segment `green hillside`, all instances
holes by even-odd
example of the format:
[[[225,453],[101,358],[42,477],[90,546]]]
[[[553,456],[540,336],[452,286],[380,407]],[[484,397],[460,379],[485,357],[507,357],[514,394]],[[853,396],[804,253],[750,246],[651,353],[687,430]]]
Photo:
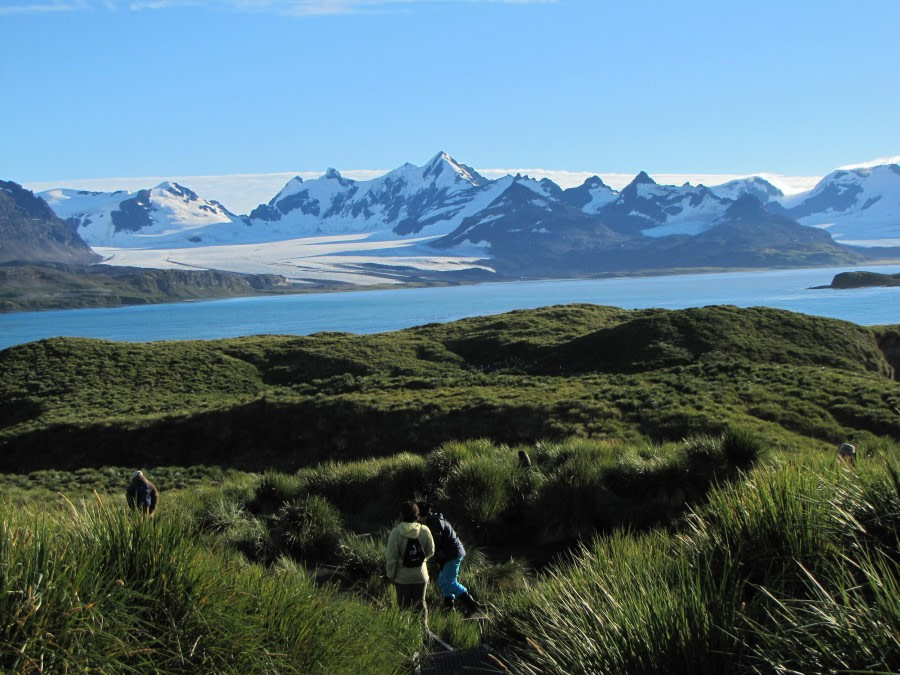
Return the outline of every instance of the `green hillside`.
[[[133,268],[102,265],[81,265],[45,262],[40,263],[0,262],[0,312],[30,311],[87,307],[112,307],[212,299],[253,295],[295,293],[300,291],[281,276],[263,274],[247,275],[211,270]],[[329,290],[326,286],[317,290]]]
[[[769,309],[724,307],[669,311],[574,305],[516,312],[377,335],[262,336],[209,342],[121,343],[81,339],[46,340],[0,351],[0,617],[0,671],[20,672],[408,673],[428,662],[430,646],[415,615],[397,610],[393,589],[384,582],[384,544],[400,499],[428,498],[448,516],[467,547],[460,578],[487,607],[479,618],[444,611],[437,584],[428,585],[429,630],[460,650],[490,643],[497,668],[510,673],[642,673],[899,672],[900,659],[900,386],[894,378],[900,347],[898,326],[872,328]],[[142,467],[161,490],[160,511],[151,519],[127,512],[122,488],[133,468]],[[849,439],[857,445],[856,463],[837,461],[835,445]]]
[[[776,447],[822,447],[866,434],[900,437],[900,389],[879,338],[896,366],[895,329],[871,329],[839,321],[762,308],[711,307],[683,310],[628,310],[589,305],[570,305],[515,312],[374,335],[323,333],[306,337],[260,336],[204,342],[123,343],[69,338],[44,340],[0,351],[0,471],[106,466],[212,464],[258,470],[267,466],[292,469],[322,460],[426,452],[448,440],[482,438],[508,443],[559,439],[571,436],[624,440],[676,441],[692,433],[717,433],[729,426],[747,427]]]

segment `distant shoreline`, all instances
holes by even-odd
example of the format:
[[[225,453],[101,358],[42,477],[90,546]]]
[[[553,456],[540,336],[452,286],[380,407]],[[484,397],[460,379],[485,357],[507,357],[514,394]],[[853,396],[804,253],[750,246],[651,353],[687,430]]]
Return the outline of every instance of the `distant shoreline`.
[[[783,270],[833,269],[834,265],[822,266],[747,268],[677,268],[611,272],[565,277],[540,276],[487,278],[483,273],[464,272],[421,274],[407,280],[394,283],[360,284],[337,282],[295,281],[273,275],[255,275],[215,270],[174,271],[151,268],[121,267],[99,264],[83,266],[48,263],[0,263],[0,314],[80,309],[117,308],[134,306],[222,300],[239,297],[267,297],[279,295],[298,295],[518,283],[661,277],[707,274],[762,273]],[[813,289],[847,288],[900,285],[900,274],[891,275],[874,272],[854,271],[836,275],[831,284],[809,287]],[[855,275],[863,280],[854,285],[833,286],[834,280],[845,275]],[[868,267],[897,265],[896,259],[870,263]],[[883,283],[893,278],[898,282]],[[871,279],[882,280],[875,284]]]
[[[832,280],[831,284],[827,285],[810,287],[813,289],[852,289],[876,287],[900,287],[900,273],[894,274],[883,274],[875,272],[860,271],[838,273]]]

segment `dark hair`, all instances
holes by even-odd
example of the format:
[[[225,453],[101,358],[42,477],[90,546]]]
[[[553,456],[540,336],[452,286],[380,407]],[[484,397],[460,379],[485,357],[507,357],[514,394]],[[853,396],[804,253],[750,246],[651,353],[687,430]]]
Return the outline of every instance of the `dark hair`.
[[[414,522],[417,520],[419,513],[419,509],[415,501],[407,501],[401,503],[399,506],[399,510],[402,522]]]
[[[432,507],[430,503],[426,502],[418,502],[419,515],[422,517],[428,516],[432,511]]]

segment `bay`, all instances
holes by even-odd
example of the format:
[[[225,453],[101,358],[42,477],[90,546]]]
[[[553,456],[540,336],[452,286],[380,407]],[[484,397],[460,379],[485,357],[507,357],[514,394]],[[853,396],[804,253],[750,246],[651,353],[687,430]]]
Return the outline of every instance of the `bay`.
[[[861,268],[819,268],[611,279],[533,281],[442,287],[290,295],[114,308],[62,310],[0,314],[0,349],[46,337],[75,336],[125,341],[208,339],[258,334],[306,335],[323,331],[370,333],[389,331],[434,322],[446,322],[467,317],[559,304],[590,303],[634,309],[655,307],[673,309],[720,304],[773,307],[803,313],[847,320],[862,325],[900,324],[900,288],[814,289],[810,287],[829,284],[835,274]],[[900,273],[900,264],[867,268],[885,274]]]

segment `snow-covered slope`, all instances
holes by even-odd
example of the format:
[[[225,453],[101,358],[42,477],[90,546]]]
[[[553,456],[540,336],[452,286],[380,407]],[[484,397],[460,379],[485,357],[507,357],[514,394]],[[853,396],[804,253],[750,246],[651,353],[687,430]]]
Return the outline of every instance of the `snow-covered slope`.
[[[889,164],[879,166],[836,171],[826,176],[809,192],[801,194],[784,201],[788,214],[804,225],[826,229],[836,242],[866,246],[883,245],[900,246],[900,165]]]
[[[659,185],[646,173],[642,171],[618,194],[617,198],[602,208],[598,213],[608,227],[619,232],[655,237],[680,234],[696,235],[710,228],[715,220],[721,216],[733,200],[718,196],[705,186],[692,186],[686,183],[680,187]]]
[[[460,212],[472,200],[477,198],[478,189],[490,183],[469,167],[458,163],[446,153],[440,152],[421,168],[408,163],[378,178],[367,181],[355,181],[344,178],[335,169],[330,169],[323,177],[305,182],[298,177],[293,179],[267,204],[259,206],[250,213],[250,222],[255,230],[296,236],[396,230],[399,236],[420,232],[424,227],[443,223],[443,227],[429,227],[428,234],[442,233],[454,228]]]
[[[754,196],[763,204],[768,204],[772,202],[778,202],[784,198],[784,193],[779,189],[766,180],[758,176],[733,180],[710,188],[717,196],[735,201],[747,194]]]
[[[56,189],[40,193],[58,216],[71,224],[85,241],[92,246],[121,246],[150,247],[180,245],[186,246],[233,241],[247,225],[241,218],[231,213],[218,202],[204,200],[191,190],[176,183],[164,182],[154,188],[131,193],[120,191],[107,193]]]
[[[566,203],[580,209],[587,214],[596,214],[605,206],[615,200],[619,193],[607,185],[598,176],[591,176],[580,186],[563,190],[563,199]]]
[[[584,269],[601,270],[603,264],[663,267],[672,261],[700,263],[690,247],[716,248],[716,266],[739,260],[773,259],[768,249],[802,246],[819,251],[828,247],[790,219],[822,229],[811,232],[821,238],[827,232],[843,243],[900,246],[900,167],[894,165],[834,172],[808,193],[788,198],[761,177],[741,179],[715,187],[659,185],[643,171],[618,193],[594,176],[575,188],[564,190],[551,181],[508,175],[492,182],[442,151],[421,167],[407,164],[373,180],[350,180],[333,169],[313,180],[292,179],[272,199],[245,216],[235,216],[217,202],[203,199],[187,188],[167,182],[148,190],[102,193],[57,189],[41,193],[57,214],[76,227],[79,234],[114,264],[197,266],[219,269],[289,270],[292,279],[328,278],[343,281],[365,274],[371,283],[403,277],[410,270],[483,269],[484,262],[524,277],[543,264],[543,274],[558,274],[578,256]],[[731,207],[750,199],[761,204],[736,220]],[[790,261],[810,252],[792,250]],[[731,255],[737,246],[743,246],[744,257]]]
[[[459,211],[454,219],[460,225],[435,244],[441,247],[453,247],[467,242],[478,245],[485,243],[496,245],[499,238],[508,239],[512,236],[518,240],[525,238],[531,239],[534,246],[539,244],[534,238],[549,233],[560,213],[572,209],[561,200],[562,190],[548,178],[538,181],[526,176],[518,175],[504,177],[481,189],[476,199],[471,199],[467,206]]]

